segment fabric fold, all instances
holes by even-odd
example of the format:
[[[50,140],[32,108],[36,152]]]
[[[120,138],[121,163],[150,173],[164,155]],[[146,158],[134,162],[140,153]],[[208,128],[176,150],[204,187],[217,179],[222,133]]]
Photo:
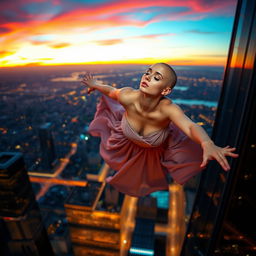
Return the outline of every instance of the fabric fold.
[[[130,125],[126,117],[125,110],[121,104],[105,96],[101,96],[94,118],[89,127],[89,133],[93,136],[98,136],[101,138],[100,149],[100,154],[104,160],[115,172],[115,174],[106,178],[106,182],[112,185],[119,191],[128,195],[137,197],[146,195],[158,190],[168,190],[168,184],[166,176],[168,172],[177,183],[183,184],[204,169],[199,167],[202,161],[202,150],[200,146],[189,138],[171,122],[169,126],[146,136],[139,135]]]

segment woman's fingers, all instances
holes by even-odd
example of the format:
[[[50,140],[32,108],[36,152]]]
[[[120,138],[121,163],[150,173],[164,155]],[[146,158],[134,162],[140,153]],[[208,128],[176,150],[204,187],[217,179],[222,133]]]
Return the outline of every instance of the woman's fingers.
[[[87,72],[88,73],[85,73],[84,77],[83,75],[83,80],[81,81],[87,81],[93,79],[93,75]]]
[[[235,153],[231,153],[237,149],[235,147],[231,148],[229,147],[231,146],[227,146],[225,147],[221,150],[222,151],[218,153],[217,156],[216,160],[219,162],[223,169],[227,171],[230,170],[230,166],[227,160],[226,156],[234,157],[235,158],[239,156],[239,155]]]
[[[200,166],[201,167],[205,167],[207,165],[208,161],[207,157],[203,157],[203,160]]]
[[[230,170],[230,167],[228,162],[224,154],[223,156],[220,152],[217,156],[216,160],[219,162],[223,169],[227,171]]]
[[[88,77],[86,73],[83,77],[82,82],[85,83],[88,81]]]
[[[225,155],[236,158],[239,157],[239,154],[229,152],[228,151]]]
[[[237,149],[235,147],[231,148],[228,146],[227,146],[223,148],[225,151],[235,151]]]
[[[93,79],[93,75],[88,72],[87,71],[83,77],[82,83],[88,87],[87,92],[88,96],[92,91],[96,90],[93,88],[91,88],[91,84],[92,84],[94,77]]]
[[[230,166],[226,157],[227,156],[228,156],[236,158],[240,155],[232,152],[236,150],[236,148],[235,147],[231,148],[228,144],[228,146],[222,148],[220,147],[216,147],[215,150],[208,152],[203,156],[203,160],[200,166],[201,167],[205,167],[207,164],[209,160],[211,160],[215,159],[221,166],[225,171],[229,171],[230,170]]]
[[[228,148],[225,150],[233,151],[237,149],[234,147],[232,148]],[[226,147],[225,146],[225,148],[226,148]]]
[[[233,153],[231,152],[236,150],[236,148],[229,148],[225,150],[224,150],[224,154],[228,156],[235,157],[235,158],[239,156],[239,154]],[[227,147],[223,148],[225,149]]]

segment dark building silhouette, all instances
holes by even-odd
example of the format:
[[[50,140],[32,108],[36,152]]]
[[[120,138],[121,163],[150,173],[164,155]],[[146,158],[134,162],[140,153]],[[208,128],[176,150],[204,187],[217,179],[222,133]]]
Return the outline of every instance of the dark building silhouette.
[[[131,246],[129,252],[129,256],[150,255],[154,255],[154,251],[155,237],[154,230],[157,213],[157,207],[156,198],[151,197],[147,195],[146,197],[142,197],[138,199],[137,209],[135,229],[133,233],[132,238]]]
[[[51,170],[53,167],[56,160],[56,156],[54,144],[52,134],[52,124],[50,123],[46,123],[42,125],[41,125],[39,129],[39,135],[42,158],[42,162],[41,163],[42,167],[48,169],[46,170]]]
[[[52,211],[43,211],[41,207],[41,211],[43,218],[44,224],[46,228],[48,235],[49,238],[54,251],[54,255],[59,256],[69,256],[73,255],[72,252],[72,245],[70,239],[68,227],[67,228],[66,216],[61,214],[58,214]]]
[[[0,155],[0,233],[1,233],[0,237],[1,251],[1,255],[8,256],[12,256],[17,255],[21,256],[34,255],[49,255],[49,256],[53,255],[53,251],[47,236],[46,230],[44,229],[39,209],[32,190],[32,187],[27,174],[22,154],[21,153],[1,152]]]
[[[255,65],[256,43],[256,2],[253,0],[239,0],[237,6],[227,64],[224,77],[223,86],[217,112],[215,125],[213,131],[212,138],[217,145],[224,146],[228,145],[236,147],[239,154],[239,159],[231,159],[231,171],[225,172],[215,161],[210,163],[206,171],[202,173],[201,178],[183,247],[181,255],[186,256],[219,255],[223,256],[228,255],[237,255],[241,256],[246,255],[256,255],[256,239],[255,235],[256,225],[255,217],[256,213],[256,170],[255,166],[256,152],[256,69]]]
[[[7,256],[9,252],[7,244],[6,231],[4,227],[4,223],[2,219],[0,219],[0,250],[2,255]]]

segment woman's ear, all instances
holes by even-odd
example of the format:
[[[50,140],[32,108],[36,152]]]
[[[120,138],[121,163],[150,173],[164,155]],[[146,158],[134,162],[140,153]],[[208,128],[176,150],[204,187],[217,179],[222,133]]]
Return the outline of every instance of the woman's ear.
[[[171,93],[172,90],[171,87],[167,87],[160,93],[165,96]]]

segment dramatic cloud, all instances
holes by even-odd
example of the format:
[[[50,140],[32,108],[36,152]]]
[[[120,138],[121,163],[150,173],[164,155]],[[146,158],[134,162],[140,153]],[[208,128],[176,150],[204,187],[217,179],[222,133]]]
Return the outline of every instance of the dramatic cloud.
[[[156,38],[167,37],[176,35],[173,33],[163,33],[161,34],[151,34],[139,36],[133,37],[131,38],[141,38],[145,39]]]
[[[68,43],[56,43],[58,44],[54,44],[50,45],[50,47],[55,48],[64,48],[70,46],[70,44]]]
[[[124,41],[121,39],[112,39],[108,40],[104,40],[92,41],[93,43],[104,46],[109,45],[113,45],[122,43]]]
[[[215,34],[220,32],[212,31],[207,31],[193,30],[189,30],[184,32],[188,33],[203,34]]]
[[[0,34],[2,34],[6,33],[10,31],[10,29],[4,27],[0,27]]]
[[[124,42],[125,40],[130,39],[154,39],[156,38],[167,37],[175,35],[175,34],[170,33],[167,33],[163,34],[153,34],[137,36],[130,37],[118,38],[114,39],[104,40],[90,41],[95,44],[103,46],[119,44]]]
[[[192,26],[193,22],[198,22],[206,19],[215,19],[234,16],[234,7],[237,0],[228,0],[224,1],[216,0],[179,0],[131,0],[127,1],[109,0],[89,0],[85,1],[77,0],[1,0],[0,5],[0,51],[4,53],[7,48],[9,52],[17,52],[17,60],[13,59],[9,61],[18,61],[18,55],[29,59],[30,52],[37,54],[42,53],[49,61],[55,58],[61,61],[60,57],[57,57],[54,51],[66,50],[65,55],[72,56],[71,52],[77,49],[77,52],[86,51],[86,52],[97,51],[92,45],[99,47],[110,47],[115,45],[129,47],[128,42],[132,43],[135,39],[152,41],[146,54],[155,52],[152,48],[154,43],[162,40],[173,44],[173,48],[175,43],[171,38],[180,33],[199,34],[208,36],[215,35],[218,31],[203,28],[201,29]],[[182,27],[179,32],[177,26],[170,26],[171,22],[182,22],[184,25],[186,21],[192,21],[189,28]],[[1,59],[11,54],[1,54]],[[141,56],[143,49],[139,52],[135,51]],[[157,48],[168,48],[160,45]],[[71,51],[66,51],[69,47]],[[7,63],[4,59],[2,63]]]
[[[219,1],[207,1],[203,0],[191,1],[185,0],[181,1],[173,0],[161,0],[157,1],[153,0],[127,1],[105,1],[101,4],[93,4],[93,2],[87,1],[83,4],[78,1],[63,1],[60,5],[60,1],[29,1],[17,0],[13,5],[13,1],[1,1],[0,20],[1,24],[19,31],[18,23],[23,28],[28,25],[30,31],[32,26],[34,26],[33,30],[40,30],[41,26],[45,30],[62,30],[65,28],[104,28],[108,26],[120,26],[124,25],[143,26],[153,22],[158,22],[162,20],[189,19],[201,19],[204,15],[213,16],[221,14],[230,16],[230,7],[234,5],[235,0]]]
[[[0,51],[0,58],[1,58],[14,54],[14,52],[6,51]]]

